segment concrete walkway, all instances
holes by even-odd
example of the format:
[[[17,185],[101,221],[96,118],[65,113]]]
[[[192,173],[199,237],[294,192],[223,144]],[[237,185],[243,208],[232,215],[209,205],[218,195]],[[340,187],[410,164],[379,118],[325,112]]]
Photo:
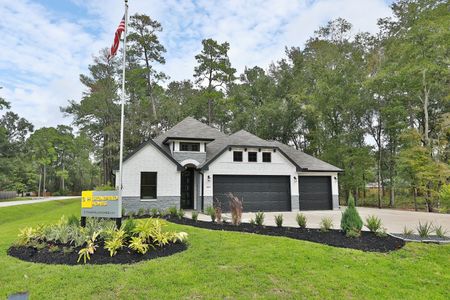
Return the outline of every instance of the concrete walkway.
[[[51,201],[62,200],[73,199],[81,196],[60,196],[58,197],[51,197],[39,198],[32,200],[20,200],[16,201],[0,202],[0,208],[3,207],[15,206],[20,205],[33,204]]]
[[[405,226],[415,231],[418,223],[431,222],[436,225],[440,225],[450,233],[450,214],[445,214],[409,211],[389,209],[384,209],[361,207],[357,207],[359,213],[364,222],[367,216],[374,215],[380,218],[384,227],[391,233],[402,233]],[[314,211],[305,211],[301,212],[307,217],[307,227],[312,228],[320,228],[321,219],[325,217],[331,217],[333,221],[334,229],[340,229],[341,214],[345,209],[343,206],[340,210]],[[274,215],[283,214],[283,226],[294,227],[298,227],[296,220],[297,212],[266,212],[264,222],[265,225],[275,226]],[[242,217],[243,222],[250,222],[250,218],[255,218],[255,213],[244,213]],[[211,219],[208,215],[200,214],[198,220],[210,221]],[[228,220],[231,219],[229,212],[222,216]],[[191,217],[191,212],[186,212],[186,217]],[[363,230],[368,230],[367,228],[363,227]]]

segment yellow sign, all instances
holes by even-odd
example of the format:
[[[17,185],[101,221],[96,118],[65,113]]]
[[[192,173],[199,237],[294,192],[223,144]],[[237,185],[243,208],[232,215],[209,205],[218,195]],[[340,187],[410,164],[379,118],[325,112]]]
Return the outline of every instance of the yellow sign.
[[[93,206],[93,191],[82,191],[82,208],[92,208]]]

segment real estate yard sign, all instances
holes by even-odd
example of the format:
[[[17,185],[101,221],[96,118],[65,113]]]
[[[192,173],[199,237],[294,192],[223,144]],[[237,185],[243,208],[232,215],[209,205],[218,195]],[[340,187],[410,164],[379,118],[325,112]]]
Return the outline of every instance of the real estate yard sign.
[[[90,217],[113,218],[121,218],[121,206],[119,200],[118,191],[82,191],[81,214],[82,217]]]

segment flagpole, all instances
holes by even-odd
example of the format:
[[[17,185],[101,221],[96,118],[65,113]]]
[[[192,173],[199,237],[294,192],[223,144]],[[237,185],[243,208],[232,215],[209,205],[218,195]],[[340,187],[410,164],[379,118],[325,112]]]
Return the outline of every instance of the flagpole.
[[[123,59],[122,82],[121,105],[121,114],[120,137],[120,149],[119,174],[120,178],[119,193],[119,197],[118,208],[121,217],[122,215],[122,203],[123,181],[123,152],[124,130],[124,114],[125,92],[125,83],[126,51],[126,42],[127,34],[128,12],[128,0],[125,0],[125,25],[123,45]]]

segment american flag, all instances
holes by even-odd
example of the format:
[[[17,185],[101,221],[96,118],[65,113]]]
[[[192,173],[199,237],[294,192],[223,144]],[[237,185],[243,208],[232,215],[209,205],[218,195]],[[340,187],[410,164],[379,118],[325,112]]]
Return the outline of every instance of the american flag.
[[[125,30],[125,15],[124,15],[117,29],[116,30],[113,44],[111,47],[110,52],[108,56],[108,59],[110,59],[116,55],[120,42],[121,35]]]

